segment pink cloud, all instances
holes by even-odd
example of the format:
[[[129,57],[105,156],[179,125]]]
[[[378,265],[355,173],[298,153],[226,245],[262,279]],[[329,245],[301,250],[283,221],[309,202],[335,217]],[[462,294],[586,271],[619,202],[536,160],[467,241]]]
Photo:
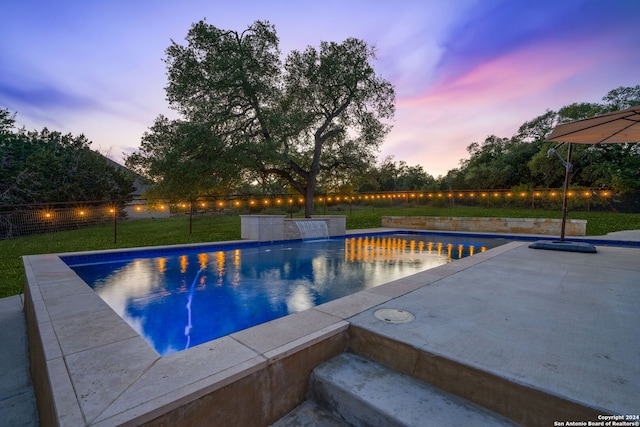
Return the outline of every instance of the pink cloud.
[[[596,59],[590,55],[569,55],[568,52],[575,52],[575,48],[570,45],[558,45],[550,47],[539,47],[535,49],[522,50],[479,65],[454,80],[444,80],[435,84],[422,94],[416,97],[399,99],[398,108],[412,108],[438,105],[450,108],[462,106],[467,108],[489,104],[501,103],[515,99],[531,97],[554,86],[575,75],[583,72],[596,64]]]
[[[574,102],[599,102],[606,92],[622,84],[619,77],[627,74],[606,72],[617,62],[623,62],[625,53],[611,48],[606,41],[576,44],[575,41],[543,46],[539,45],[511,53],[479,65],[454,79],[445,79],[432,85],[422,93],[413,97],[398,97],[395,127],[382,149],[382,155],[392,154],[399,160],[404,160],[411,164],[422,164],[431,175],[443,175],[449,170],[458,166],[460,159],[467,158],[466,147],[473,142],[482,142],[488,136],[494,134],[501,137],[511,137],[521,124],[545,112],[547,108],[556,109]]]

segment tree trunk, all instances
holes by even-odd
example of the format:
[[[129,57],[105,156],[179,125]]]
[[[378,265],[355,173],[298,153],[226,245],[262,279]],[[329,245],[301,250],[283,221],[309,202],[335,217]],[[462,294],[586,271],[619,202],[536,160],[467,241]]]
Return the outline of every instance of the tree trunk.
[[[311,218],[314,212],[314,194],[313,190],[308,189],[307,188],[305,196],[304,194],[305,204],[305,218]]]
[[[315,191],[317,184],[317,172],[311,171],[309,173],[306,184],[304,188],[305,208],[305,218],[309,218],[313,215],[314,211],[314,199]]]

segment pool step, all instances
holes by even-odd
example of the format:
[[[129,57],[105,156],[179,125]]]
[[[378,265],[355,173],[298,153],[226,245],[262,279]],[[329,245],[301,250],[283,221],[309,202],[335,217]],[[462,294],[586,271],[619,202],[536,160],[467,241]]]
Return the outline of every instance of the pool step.
[[[270,427],[352,427],[347,422],[339,418],[325,409],[321,407],[313,400],[307,400],[294,409],[281,419],[275,423]]]
[[[286,427],[296,425],[332,426],[337,425],[364,426],[423,426],[427,425],[440,426],[515,426],[515,423],[466,400],[443,391],[419,380],[398,372],[355,354],[346,352],[335,357],[314,369],[312,373],[310,399],[324,417],[327,413],[334,415],[327,424],[310,422],[306,425],[297,414],[298,410],[305,411],[309,409],[306,402],[274,425],[278,427]],[[345,424],[330,424],[341,419]],[[294,418],[299,422],[286,424]]]

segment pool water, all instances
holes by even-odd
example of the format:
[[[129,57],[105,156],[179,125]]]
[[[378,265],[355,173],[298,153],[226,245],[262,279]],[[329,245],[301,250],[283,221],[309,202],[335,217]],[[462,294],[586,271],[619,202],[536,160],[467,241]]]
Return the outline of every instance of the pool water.
[[[484,239],[426,234],[387,234],[350,237],[317,241],[290,241],[273,244],[238,245],[235,249],[227,245],[177,249],[156,253],[149,251],[123,259],[119,257],[70,257],[62,259],[161,355],[169,354],[367,289],[507,243],[502,239]]]

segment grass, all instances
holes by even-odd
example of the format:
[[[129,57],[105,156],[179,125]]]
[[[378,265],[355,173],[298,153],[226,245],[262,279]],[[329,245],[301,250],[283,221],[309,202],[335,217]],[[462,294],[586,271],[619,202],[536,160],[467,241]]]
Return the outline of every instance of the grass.
[[[24,271],[21,257],[25,255],[124,248],[234,240],[240,239],[240,217],[235,214],[218,214],[209,216],[194,216],[190,234],[189,229],[188,217],[127,221],[119,223],[117,227],[117,243],[114,244],[114,232],[112,224],[70,231],[0,241],[0,270],[3,274],[0,284],[0,298],[19,294],[24,292]],[[381,208],[355,207],[351,212],[348,208],[340,210],[332,208],[326,214],[347,214],[347,229],[359,229],[380,227],[382,216],[397,215],[522,218],[526,217],[549,218],[561,218],[561,213],[556,210],[536,210],[516,208],[457,207],[391,207]],[[625,214],[606,212],[570,212],[569,219],[587,219],[587,235],[603,235],[610,232],[634,229],[640,229],[640,214]]]

